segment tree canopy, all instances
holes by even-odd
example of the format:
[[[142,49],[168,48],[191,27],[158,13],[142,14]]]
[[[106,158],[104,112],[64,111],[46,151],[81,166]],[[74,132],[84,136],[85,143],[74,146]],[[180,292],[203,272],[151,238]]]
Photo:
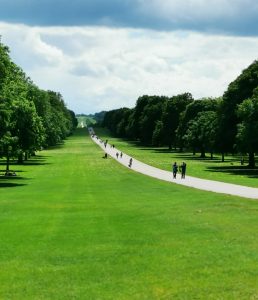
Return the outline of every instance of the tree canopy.
[[[45,91],[36,86],[29,77],[27,77],[23,70],[10,59],[8,47],[2,44],[0,39],[0,156],[10,156],[10,152],[13,157],[17,157],[20,162],[29,155],[35,151],[51,145],[55,145],[67,137],[77,126],[77,120],[74,113],[67,108],[60,94],[52,91]]]
[[[114,110],[106,113],[104,120],[103,125],[110,129],[115,135],[136,140],[145,145],[164,146],[179,148],[181,151],[186,148],[201,152],[201,156],[204,157],[206,152],[210,152],[212,157],[214,152],[221,153],[223,161],[225,152],[235,152],[248,153],[249,157],[249,167],[255,167],[255,154],[258,150],[258,73],[258,61],[254,61],[249,67],[244,70],[234,81],[229,84],[228,88],[224,93],[222,97],[216,98],[206,98],[194,100],[190,93],[185,93],[171,97],[159,96],[150,96],[146,95],[139,97],[134,108],[126,108]]]

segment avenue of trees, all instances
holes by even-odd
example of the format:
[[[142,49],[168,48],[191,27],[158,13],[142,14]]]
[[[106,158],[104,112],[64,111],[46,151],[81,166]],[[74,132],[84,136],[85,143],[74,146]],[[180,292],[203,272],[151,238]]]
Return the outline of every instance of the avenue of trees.
[[[9,159],[10,157],[15,158],[20,162],[28,158],[28,156],[43,148],[55,145],[67,137],[77,127],[77,120],[74,113],[67,108],[61,95],[52,91],[45,91],[38,88],[26,75],[21,68],[11,61],[9,54],[9,50],[6,46],[2,44],[0,39],[0,157]]]
[[[249,160],[249,167],[255,167],[255,154],[258,150],[258,61],[254,61],[251,65],[242,72],[239,77],[230,84],[222,97],[216,98],[207,98],[195,100],[189,92],[171,97],[159,96],[148,96],[146,95],[139,97],[134,108],[122,108],[113,110],[106,112],[102,125],[110,130],[115,136],[129,139],[138,140],[142,145],[163,146],[167,146],[169,149],[176,148],[183,152],[184,149],[191,150],[194,154],[199,151],[202,157],[206,157],[206,153],[210,153],[210,157],[213,158],[213,153],[221,153],[222,162],[226,153],[232,153],[248,154]]]

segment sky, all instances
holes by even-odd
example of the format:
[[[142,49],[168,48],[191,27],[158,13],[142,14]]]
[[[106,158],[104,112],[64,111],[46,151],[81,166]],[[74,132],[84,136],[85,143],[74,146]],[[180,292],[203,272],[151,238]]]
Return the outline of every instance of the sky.
[[[61,93],[68,108],[77,113],[92,113],[124,107],[133,108],[139,96],[146,95],[164,95],[169,97],[182,93],[191,92],[195,99],[221,96],[231,82],[258,57],[258,0],[79,0],[0,0],[0,31],[1,41],[10,48],[10,56],[39,87],[46,90],[52,90]]]

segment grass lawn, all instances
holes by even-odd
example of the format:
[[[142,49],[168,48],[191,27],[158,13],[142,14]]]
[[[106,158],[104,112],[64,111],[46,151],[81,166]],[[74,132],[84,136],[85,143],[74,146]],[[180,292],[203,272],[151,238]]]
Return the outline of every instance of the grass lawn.
[[[18,178],[0,179],[0,299],[140,299],[258,299],[258,202],[246,199],[201,191],[157,180],[134,172],[122,166],[112,159],[102,159],[102,150],[89,139],[85,129],[78,129],[75,135],[67,140],[64,145],[42,152],[38,156],[22,166],[12,166],[18,173]],[[148,151],[144,151],[146,157],[153,155]]]
[[[110,143],[115,145],[120,150],[146,163],[164,170],[172,170],[172,165],[175,161],[179,164],[185,161],[187,164],[187,175],[208,179],[232,183],[253,187],[258,187],[258,168],[250,169],[247,166],[247,157],[245,157],[245,165],[241,167],[240,160],[240,156],[225,156],[225,162],[221,162],[221,156],[215,155],[213,160],[210,159],[209,152],[206,159],[201,159],[198,152],[195,157],[190,152],[182,153],[167,150],[169,148],[162,147],[158,148],[152,147],[146,147],[138,145],[135,143],[116,138],[110,136],[106,129],[97,128],[96,133],[100,135],[100,137],[104,139],[108,138]]]
[[[89,125],[96,124],[96,120],[91,117],[87,116],[77,116],[78,123],[78,127],[86,127],[84,126]]]

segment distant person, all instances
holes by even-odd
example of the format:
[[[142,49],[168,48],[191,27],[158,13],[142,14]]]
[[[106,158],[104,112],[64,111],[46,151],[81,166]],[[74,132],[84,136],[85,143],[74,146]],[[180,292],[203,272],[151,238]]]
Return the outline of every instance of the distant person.
[[[181,171],[181,178],[184,179],[185,179],[186,169],[186,164],[184,161],[180,167]]]
[[[129,163],[128,167],[129,166],[131,168],[133,160],[134,159],[130,158]]]
[[[107,153],[105,153],[103,157],[105,159],[107,159]]]
[[[117,151],[116,154],[117,160],[119,156],[119,153]]]
[[[123,154],[121,151],[120,156],[121,159],[123,155]]]
[[[172,165],[173,179],[176,179],[176,177],[178,170],[178,166],[176,162],[175,161],[173,165]]]

